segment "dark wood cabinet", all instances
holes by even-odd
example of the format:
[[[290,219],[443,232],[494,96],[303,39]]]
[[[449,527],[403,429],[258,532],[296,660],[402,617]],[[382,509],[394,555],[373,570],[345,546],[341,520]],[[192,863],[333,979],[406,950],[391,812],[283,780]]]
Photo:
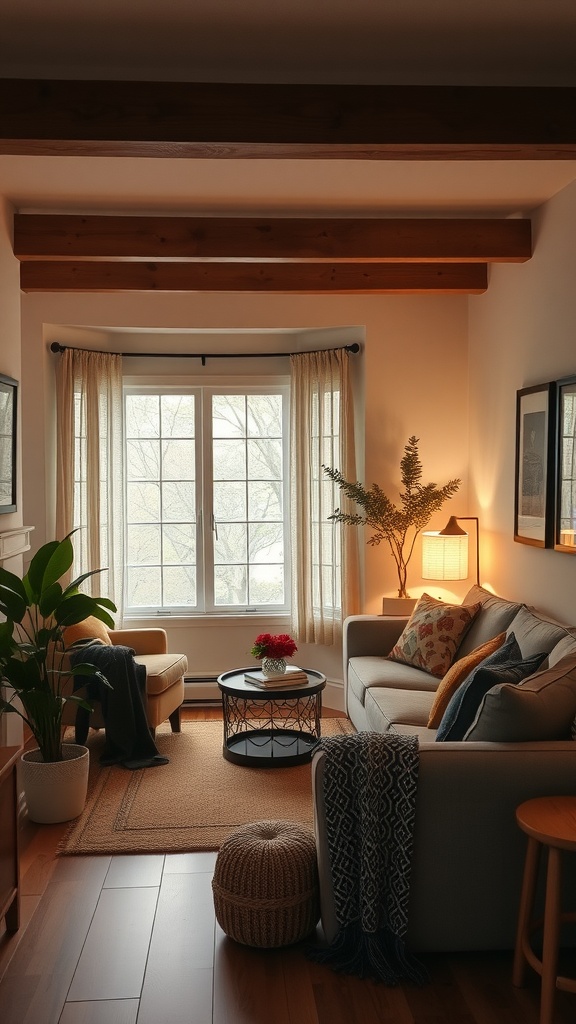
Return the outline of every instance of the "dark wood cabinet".
[[[18,819],[17,765],[21,752],[20,747],[0,747],[0,918],[4,915],[7,931],[16,931],[19,926],[20,913],[19,898]]]

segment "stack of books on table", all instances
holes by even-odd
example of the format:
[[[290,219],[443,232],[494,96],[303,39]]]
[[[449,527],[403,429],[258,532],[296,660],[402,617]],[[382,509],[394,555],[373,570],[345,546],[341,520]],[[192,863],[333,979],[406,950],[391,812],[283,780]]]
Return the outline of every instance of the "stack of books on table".
[[[266,675],[260,670],[255,669],[244,674],[245,681],[264,688],[283,688],[293,686],[298,686],[308,682],[308,677],[306,672],[297,666],[289,665],[284,673],[272,676]]]

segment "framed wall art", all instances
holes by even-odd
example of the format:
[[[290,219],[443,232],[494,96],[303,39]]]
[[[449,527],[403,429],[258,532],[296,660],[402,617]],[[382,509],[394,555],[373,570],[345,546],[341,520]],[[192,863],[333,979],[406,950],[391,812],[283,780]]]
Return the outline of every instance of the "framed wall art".
[[[557,381],[556,479],[555,486],[556,505],[555,510],[555,525],[554,548],[558,550],[576,554],[576,376]]]
[[[520,390],[517,394],[516,419],[515,489],[514,541],[540,547],[549,547],[553,545],[554,533],[554,513],[555,411],[556,389],[553,381]]]
[[[8,513],[16,510],[16,494],[17,396],[18,382],[10,377],[0,374],[0,513]]]

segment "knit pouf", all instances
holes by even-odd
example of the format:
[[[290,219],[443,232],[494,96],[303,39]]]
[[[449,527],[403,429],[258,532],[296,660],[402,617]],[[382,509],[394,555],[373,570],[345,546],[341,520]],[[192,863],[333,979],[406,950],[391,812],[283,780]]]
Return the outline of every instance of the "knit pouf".
[[[319,895],[315,839],[312,831],[297,823],[283,820],[266,820],[242,826],[236,830],[223,842],[217,857],[212,885],[216,918],[224,932],[234,940],[245,945],[264,948],[280,947],[297,942],[310,934],[319,920]]]

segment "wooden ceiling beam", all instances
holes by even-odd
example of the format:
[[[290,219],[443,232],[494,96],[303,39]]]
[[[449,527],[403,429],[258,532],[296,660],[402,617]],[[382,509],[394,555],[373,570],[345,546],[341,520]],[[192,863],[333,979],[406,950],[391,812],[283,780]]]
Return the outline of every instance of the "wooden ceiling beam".
[[[21,287],[24,292],[40,291],[47,292],[190,291],[213,292],[341,293],[358,294],[407,293],[479,294],[487,289],[487,266],[479,263],[450,264],[380,263],[267,263],[167,262],[151,263],[137,262],[67,261],[30,261],[21,263]]]
[[[576,87],[432,86],[260,84],[0,79],[0,153],[30,155],[121,156],[231,158],[450,160],[576,159]]]
[[[529,219],[436,219],[278,218],[97,216],[16,214],[14,218],[14,253],[22,261],[72,259],[218,261],[356,262],[524,262],[532,256],[531,223]]]

